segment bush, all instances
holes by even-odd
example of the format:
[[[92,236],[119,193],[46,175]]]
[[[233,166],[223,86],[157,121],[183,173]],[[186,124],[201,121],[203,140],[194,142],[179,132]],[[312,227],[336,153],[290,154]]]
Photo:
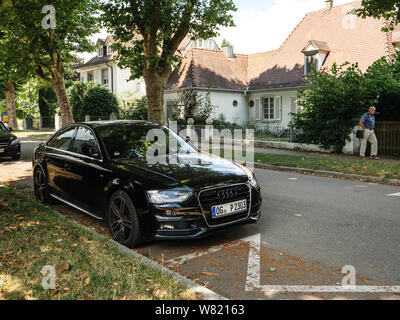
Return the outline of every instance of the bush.
[[[47,84],[39,88],[39,97],[38,102],[39,106],[40,114],[43,117],[50,117],[54,116],[58,107],[58,104],[56,94],[54,90],[50,85]]]
[[[300,101],[303,110],[298,114],[292,114],[293,118],[291,125],[302,132],[296,139],[300,142],[322,145],[326,149],[333,147],[337,152],[341,152],[353,129],[360,120],[362,114],[368,111],[369,107],[376,103],[376,97],[370,91],[366,85],[366,80],[356,64],[352,65],[346,64],[340,67],[334,66],[326,73],[322,73],[315,71],[308,78],[309,82],[303,92]]]
[[[143,120],[147,121],[148,119],[148,109],[147,98],[145,97],[141,97],[143,98],[136,99],[132,104],[128,104],[124,106],[121,106],[120,111],[120,115],[122,119],[137,120]]]
[[[83,109],[83,101],[86,95],[90,89],[100,85],[96,84],[93,82],[74,82],[70,84],[67,90],[67,94],[70,104],[72,113],[75,121],[78,121],[83,119],[85,115]],[[83,117],[81,116],[83,113]]]
[[[88,90],[82,101],[82,108],[80,109],[78,114],[79,118],[83,118],[87,115],[102,117],[108,116],[112,113],[118,114],[119,110],[118,105],[118,101],[115,95],[107,89],[99,85],[97,85]]]

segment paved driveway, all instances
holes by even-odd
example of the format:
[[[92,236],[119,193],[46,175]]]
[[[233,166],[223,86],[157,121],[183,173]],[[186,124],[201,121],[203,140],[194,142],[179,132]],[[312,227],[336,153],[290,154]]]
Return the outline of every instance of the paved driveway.
[[[208,238],[190,241],[154,242],[136,250],[143,254],[201,283],[230,298],[245,299],[270,298],[274,299],[297,298],[305,299],[316,298],[364,298],[368,299],[385,298],[400,298],[398,294],[359,294],[337,293],[332,294],[320,293],[279,294],[269,291],[253,291],[249,284],[250,275],[256,270],[249,262],[249,258],[259,266],[260,272],[259,280],[261,285],[315,285],[334,286],[342,283],[342,266],[353,265],[357,273],[357,285],[392,285],[400,286],[400,197],[395,195],[400,192],[400,187],[389,186],[262,170],[255,170],[263,193],[263,219],[259,224],[239,226],[223,231]],[[38,142],[24,142],[22,160],[13,162],[0,158],[0,183],[14,186],[22,192],[32,196],[31,165],[31,153]],[[108,233],[105,225],[75,210],[59,204],[55,209],[102,233]],[[250,253],[257,239],[261,240],[260,247],[255,260]],[[248,292],[244,289],[248,284]]]

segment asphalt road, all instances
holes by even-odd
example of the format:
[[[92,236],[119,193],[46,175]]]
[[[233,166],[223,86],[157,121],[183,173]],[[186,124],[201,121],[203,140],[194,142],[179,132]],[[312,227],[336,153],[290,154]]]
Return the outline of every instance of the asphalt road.
[[[301,259],[303,268],[317,263],[333,269],[339,269],[346,265],[353,265],[358,274],[383,282],[388,285],[400,286],[400,197],[390,195],[400,192],[400,187],[390,186],[265,170],[256,170],[257,179],[262,188],[263,202],[263,218],[259,224],[237,226],[205,239],[185,242],[180,241],[158,242],[153,243],[137,250],[158,261],[172,259],[180,256],[210,249],[256,234],[260,234],[262,245],[270,250],[268,254],[272,255],[274,250]],[[242,257],[231,261],[233,252],[206,255],[182,266],[182,273],[202,281],[218,292],[227,295],[235,291],[244,291],[229,296],[235,298],[245,298],[250,297],[244,293],[248,251],[244,250]],[[15,162],[0,158],[0,179],[12,168],[29,172],[32,151],[38,142],[23,142],[23,160]],[[226,272],[224,279],[201,275],[201,271],[210,270],[204,263],[213,258],[223,263],[225,267],[215,272],[219,274]],[[236,276],[229,268],[240,259],[241,264],[234,268],[242,275]],[[315,278],[312,274],[308,274],[310,279]],[[264,276],[264,281],[270,280]]]

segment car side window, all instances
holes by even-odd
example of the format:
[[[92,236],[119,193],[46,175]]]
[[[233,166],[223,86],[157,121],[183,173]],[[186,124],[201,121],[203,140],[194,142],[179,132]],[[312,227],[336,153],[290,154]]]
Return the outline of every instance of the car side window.
[[[74,127],[62,132],[52,139],[48,144],[48,146],[54,148],[66,151],[68,151],[73,136],[75,131],[75,127]]]
[[[89,128],[83,127],[79,127],[71,151],[91,158],[100,159],[100,153],[99,148],[97,144],[96,139],[93,133]]]

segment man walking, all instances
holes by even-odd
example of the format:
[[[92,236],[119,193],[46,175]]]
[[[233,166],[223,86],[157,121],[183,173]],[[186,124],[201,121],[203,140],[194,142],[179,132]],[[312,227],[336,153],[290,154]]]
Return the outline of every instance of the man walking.
[[[364,114],[360,122],[360,126],[361,126],[364,132],[363,140],[361,144],[360,157],[361,159],[365,159],[365,154],[368,140],[371,145],[371,159],[380,160],[377,156],[378,148],[378,144],[376,136],[374,131],[375,125],[375,117],[376,109],[375,107],[371,107],[368,112]]]

